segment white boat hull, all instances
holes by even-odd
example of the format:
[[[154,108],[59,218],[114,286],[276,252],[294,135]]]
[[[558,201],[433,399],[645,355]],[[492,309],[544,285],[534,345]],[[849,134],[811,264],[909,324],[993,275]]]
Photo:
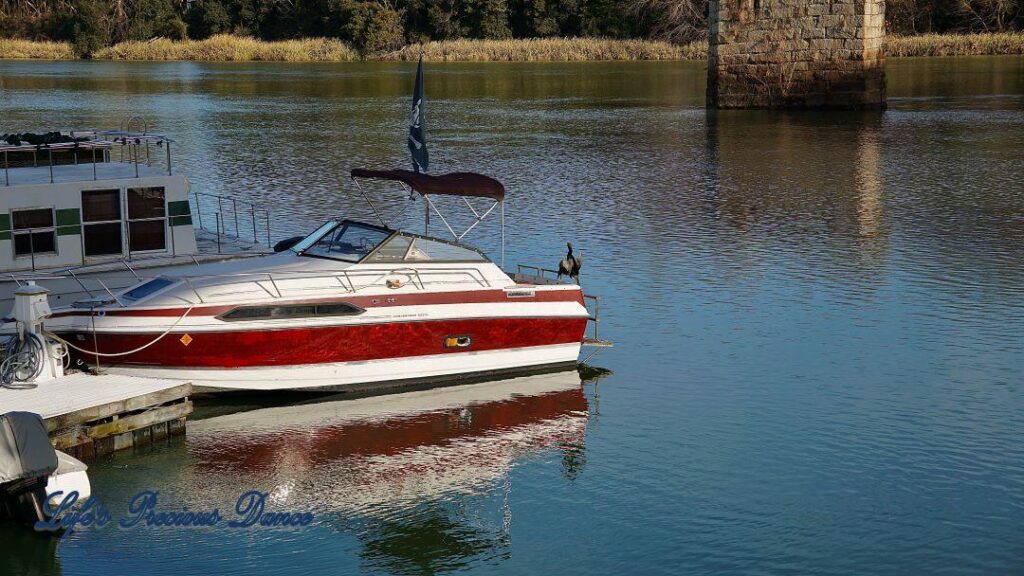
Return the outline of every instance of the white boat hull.
[[[227,368],[172,368],[153,366],[115,366],[106,370],[113,373],[190,381],[197,392],[209,392],[239,390],[273,391],[278,390],[331,390],[357,389],[386,384],[390,386],[403,383],[447,381],[486,374],[525,372],[549,366],[572,364],[577,361],[581,346],[580,342],[563,344],[460,353],[456,355],[443,354],[365,361],[259,367]]]

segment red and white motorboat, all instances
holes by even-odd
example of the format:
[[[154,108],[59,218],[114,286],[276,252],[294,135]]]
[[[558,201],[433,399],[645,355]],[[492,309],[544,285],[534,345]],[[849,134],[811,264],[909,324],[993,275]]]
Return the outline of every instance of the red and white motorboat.
[[[390,228],[377,211],[380,225],[344,219],[331,220],[287,250],[272,255],[173,271],[123,290],[55,310],[45,327],[74,347],[80,360],[111,372],[186,380],[202,390],[348,389],[383,383],[447,380],[576,364],[591,316],[578,284],[543,275],[508,274],[481,252],[460,242],[466,233],[503,203],[506,194],[501,182],[472,172],[433,176],[401,170],[379,171],[353,170],[353,180],[367,178],[400,182],[425,202],[425,215],[437,214],[454,237],[452,241]],[[475,216],[469,229],[457,234],[431,197],[438,195],[462,197]],[[471,206],[481,200],[492,204],[484,211]]]

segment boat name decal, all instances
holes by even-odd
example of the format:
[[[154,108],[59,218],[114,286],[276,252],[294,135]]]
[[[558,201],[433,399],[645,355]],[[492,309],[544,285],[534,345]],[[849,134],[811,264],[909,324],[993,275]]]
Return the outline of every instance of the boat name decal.
[[[192,510],[187,506],[160,506],[159,491],[145,490],[134,495],[128,502],[127,511],[115,524],[122,529],[146,528],[177,529],[212,528],[217,529],[276,528],[295,528],[309,526],[314,519],[313,511],[268,511],[269,493],[251,490],[241,494],[235,502],[232,513],[221,514],[219,507],[211,510]],[[59,491],[51,494],[45,505],[48,520],[35,522],[35,531],[62,532],[62,537],[80,529],[101,529],[115,522],[113,516],[94,494],[81,503],[77,490],[65,493]],[[51,504],[55,498],[61,498],[59,504]]]

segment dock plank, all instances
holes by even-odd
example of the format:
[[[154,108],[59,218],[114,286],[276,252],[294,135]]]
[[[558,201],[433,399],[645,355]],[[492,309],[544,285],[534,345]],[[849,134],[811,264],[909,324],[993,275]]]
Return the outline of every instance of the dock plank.
[[[38,413],[45,419],[76,420],[67,416],[80,412],[87,416],[97,414],[95,418],[106,417],[119,411],[139,409],[191,394],[191,385],[180,381],[107,374],[98,376],[78,372],[53,381],[42,382],[32,389],[16,389],[0,388],[0,411],[26,411]],[[77,423],[69,420],[68,424]]]

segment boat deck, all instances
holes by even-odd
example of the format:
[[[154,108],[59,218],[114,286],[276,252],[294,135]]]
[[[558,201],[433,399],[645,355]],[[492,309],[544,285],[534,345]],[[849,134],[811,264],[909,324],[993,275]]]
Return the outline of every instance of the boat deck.
[[[5,411],[25,411],[39,413],[46,423],[52,441],[56,449],[65,451],[80,459],[86,459],[183,433],[185,417],[192,411],[192,404],[188,397],[191,393],[191,384],[178,381],[107,374],[98,375],[75,373],[50,381],[41,382],[32,387],[13,389],[0,386],[0,407]]]

